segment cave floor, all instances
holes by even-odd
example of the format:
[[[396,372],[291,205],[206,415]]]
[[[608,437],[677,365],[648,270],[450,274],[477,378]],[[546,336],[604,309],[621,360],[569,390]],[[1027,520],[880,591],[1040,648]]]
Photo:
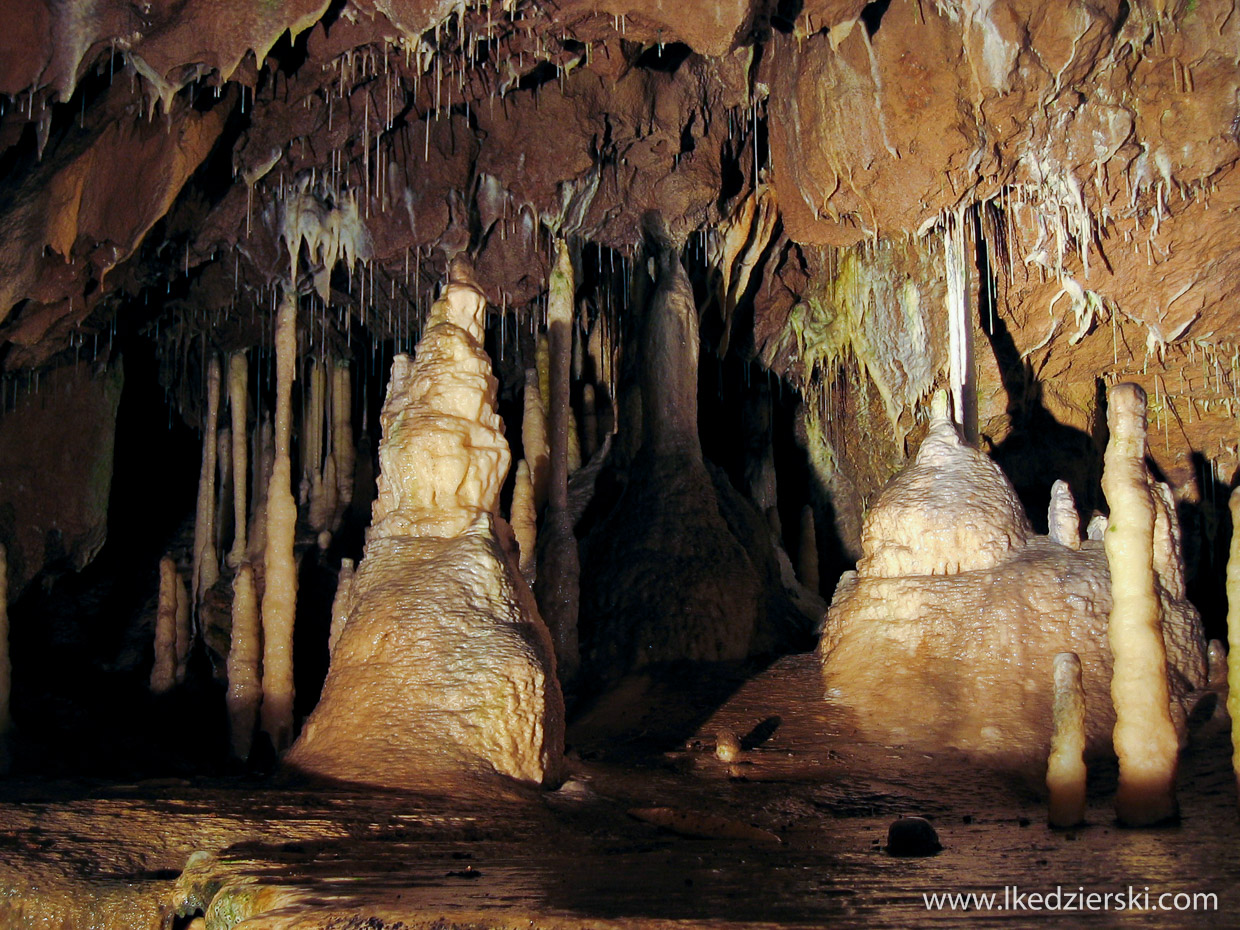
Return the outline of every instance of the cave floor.
[[[1225,719],[1199,722],[1181,766],[1182,821],[1173,827],[1119,830],[1111,817],[1114,770],[1091,773],[1089,824],[1073,831],[1051,831],[1035,783],[1018,774],[974,767],[955,755],[869,745],[856,737],[848,720],[822,703],[815,658],[787,657],[748,680],[716,674],[706,691],[725,698],[708,717],[676,719],[665,710],[704,690],[692,678],[634,678],[610,701],[582,715],[570,733],[569,780],[555,793],[473,786],[455,797],[283,784],[249,778],[150,781],[133,784],[15,779],[0,784],[0,927],[152,929],[188,925],[188,916],[205,908],[207,928],[389,928],[818,927],[904,927],[965,921],[976,926],[1114,925],[1119,919],[1113,897],[1109,914],[1002,908],[1005,886],[1029,892],[1122,892],[1148,890],[1152,909],[1161,893],[1215,893],[1218,909],[1140,914],[1142,924],[1173,927],[1232,925],[1240,899],[1240,841]],[[925,858],[894,858],[885,851],[888,824],[904,815],[923,815],[935,825],[944,849]],[[931,910],[924,894],[997,893],[994,910]],[[723,726],[734,730],[747,748],[736,763],[718,761],[713,736]]]

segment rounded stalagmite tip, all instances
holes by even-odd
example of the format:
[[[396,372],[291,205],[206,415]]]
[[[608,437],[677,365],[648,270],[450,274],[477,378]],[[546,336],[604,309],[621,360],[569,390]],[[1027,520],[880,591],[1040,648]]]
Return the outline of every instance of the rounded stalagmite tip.
[[[1086,806],[1086,766],[1084,761],[1086,708],[1080,659],[1074,652],[1058,653],[1054,658],[1053,729],[1046,779],[1049,796],[1049,822],[1052,827],[1065,828],[1076,826],[1084,821]]]

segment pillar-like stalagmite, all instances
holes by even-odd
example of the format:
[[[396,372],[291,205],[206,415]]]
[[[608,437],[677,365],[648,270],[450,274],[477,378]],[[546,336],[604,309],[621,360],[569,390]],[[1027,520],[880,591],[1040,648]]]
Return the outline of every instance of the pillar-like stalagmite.
[[[213,353],[208,363],[206,386],[206,417],[204,425],[202,462],[200,474],[193,554],[192,589],[195,604],[199,603],[205,591],[213,585],[218,578],[217,554],[214,543],[214,531],[217,455],[217,429],[221,379],[219,360]]]
[[[267,535],[267,502],[275,456],[273,427],[269,417],[263,417],[261,424],[256,423],[254,440],[253,499],[249,524],[248,557],[255,561],[261,561],[265,555]]]
[[[291,491],[291,464],[292,388],[297,347],[296,326],[297,301],[293,287],[288,287],[280,306],[275,332],[276,354],[276,401],[274,431],[274,459],[266,497],[266,544],[264,558],[265,584],[261,607],[263,638],[263,657],[261,726],[278,752],[290,745],[293,733],[294,680],[293,675],[293,635],[298,579],[293,550],[298,507]]]
[[[1146,445],[1146,395],[1139,385],[1124,383],[1109,389],[1107,418],[1110,436],[1104,457],[1102,485],[1110,510],[1104,542],[1110,573],[1112,605],[1108,623],[1108,639],[1114,660],[1110,690],[1117,718],[1113,738],[1120,765],[1116,810],[1120,822],[1130,825],[1147,825],[1176,816],[1175,782],[1178,764],[1178,739],[1169,708],[1170,699],[1162,625],[1162,615],[1154,563],[1156,505],[1154,488],[1145,463]]]
[[[262,695],[262,688],[259,678],[259,662],[262,648],[257,596],[252,564],[246,562],[239,566],[233,582],[233,599],[231,617],[231,641],[226,663],[228,684],[226,703],[228,708],[232,754],[238,759],[245,760],[249,758]]]
[[[176,564],[170,556],[165,556],[160,563],[160,574],[154,638],[154,660],[149,683],[150,691],[155,694],[164,694],[174,686],[177,666],[177,605],[178,601]]]
[[[336,508],[332,520],[332,531],[338,530],[352,501],[356,456],[352,427],[352,374],[348,361],[338,360],[332,366],[331,400],[332,420],[331,430],[332,456],[336,482]]]
[[[232,547],[227,557],[228,566],[237,568],[245,558],[247,551],[247,495],[248,461],[247,456],[248,358],[245,352],[236,352],[229,357],[228,384],[228,393],[231,415],[234,531]]]
[[[453,263],[449,284],[434,305],[414,359],[396,356],[383,409],[378,492],[364,554],[338,606],[337,634],[322,697],[286,761],[302,771],[338,779],[397,787],[419,787],[495,772],[534,784],[555,780],[563,750],[563,704],[555,674],[554,649],[529,590],[499,539],[497,507],[510,456],[495,407],[497,386],[482,345],[485,299],[474,285],[468,265]]]
[[[1052,540],[1073,550],[1079,550],[1081,546],[1080,531],[1080,519],[1068,484],[1061,479],[1055,481],[1051,490],[1051,500],[1048,510],[1048,521],[1049,535]]]
[[[1228,604],[1228,642],[1227,681],[1228,687],[1227,710],[1232,723],[1233,768],[1240,789],[1240,722],[1240,675],[1240,485],[1230,495],[1230,511],[1233,528],[1226,574],[1226,588]]]
[[[1054,658],[1053,717],[1051,747],[1048,759],[1046,782],[1049,794],[1049,824],[1054,827],[1065,828],[1075,826],[1084,821],[1086,806],[1086,782],[1087,770],[1084,758],[1086,746],[1086,711],[1080,659],[1075,653],[1059,653]]]
[[[529,465],[523,458],[518,464],[514,485],[510,515],[510,524],[518,544],[520,572],[528,584],[533,586],[536,576],[536,568],[537,520],[534,505],[534,497]]]
[[[573,312],[575,296],[574,274],[568,243],[562,238],[557,243],[557,258],[550,276],[548,306],[549,349],[547,366],[550,395],[547,399],[550,446],[548,504],[540,540],[539,565],[536,588],[539,606],[553,639],[561,683],[575,679],[579,662],[578,622],[580,570],[578,546],[574,533],[573,518],[568,508],[568,479],[570,472],[570,436],[573,432],[572,413],[570,403]]]
[[[526,369],[523,396],[522,440],[525,460],[530,470],[535,514],[540,513],[546,502],[549,479],[549,454],[547,425],[537,369]]]
[[[8,584],[7,551],[4,545],[0,542],[0,770],[2,770],[5,752],[3,743],[12,726],[10,705],[11,687],[11,663],[9,647],[9,633],[7,589]]]
[[[213,547],[217,555],[225,551],[229,542],[228,531],[232,519],[233,485],[233,465],[232,458],[233,446],[231,430],[227,424],[217,430],[217,486],[215,514],[212,521],[213,535]]]

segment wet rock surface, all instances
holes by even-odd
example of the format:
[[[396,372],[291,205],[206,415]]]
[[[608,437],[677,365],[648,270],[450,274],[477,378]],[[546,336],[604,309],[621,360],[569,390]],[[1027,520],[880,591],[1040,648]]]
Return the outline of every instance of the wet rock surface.
[[[407,926],[666,927],[683,920],[698,926],[813,927],[834,923],[870,927],[906,927],[924,921],[1079,926],[1081,914],[927,911],[923,893],[992,892],[1067,889],[1218,894],[1219,910],[1155,914],[1148,918],[1159,926],[1218,926],[1240,865],[1230,834],[1235,802],[1223,723],[1209,720],[1194,731],[1182,768],[1183,819],[1176,827],[1144,832],[1113,827],[1113,773],[1101,765],[1091,776],[1087,825],[1069,832],[1049,830],[1036,784],[1041,773],[982,769],[953,754],[884,747],[858,738],[853,719],[820,703],[814,658],[794,655],[748,681],[740,671],[652,680],[626,707],[627,742],[595,724],[598,737],[575,730],[569,781],[556,793],[516,790],[494,782],[462,783],[454,797],[376,793],[342,787],[324,792],[242,779],[118,783],[10,781],[4,785],[0,837],[0,922],[6,924],[154,928],[181,912],[205,911],[209,926],[227,927],[251,917],[270,927]],[[913,815],[931,818],[945,849],[929,858],[893,858],[884,849],[892,819]],[[744,733],[775,713],[781,723],[738,764],[721,763],[710,750],[714,732],[723,725]],[[644,710],[732,690],[733,696],[694,726],[682,715],[664,715],[665,728],[652,728]],[[632,809],[664,808],[716,837],[692,838],[630,815]],[[726,822],[775,835],[779,844],[718,836]]]

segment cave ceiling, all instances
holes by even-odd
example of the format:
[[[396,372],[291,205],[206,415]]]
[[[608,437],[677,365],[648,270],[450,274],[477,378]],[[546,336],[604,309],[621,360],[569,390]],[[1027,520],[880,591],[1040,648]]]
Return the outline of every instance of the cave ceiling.
[[[1235,449],[1231,375],[1239,301],[1240,16],[1228,0],[1097,0],[1048,4],[1027,0],[637,0],[479,3],[436,0],[185,0],[0,3],[0,364],[8,374],[49,365],[122,325],[173,326],[229,350],[269,340],[271,306],[296,253],[306,305],[319,309],[319,343],[346,354],[353,325],[377,339],[410,339],[451,256],[468,252],[492,304],[527,314],[545,297],[550,237],[566,234],[612,264],[636,256],[647,212],[662,213],[672,237],[724,279],[721,306],[752,302],[752,327],[722,339],[800,384],[848,351],[872,374],[898,433],[905,405],[886,393],[923,394],[928,388],[871,337],[806,339],[839,315],[840,268],[861,268],[853,276],[909,275],[923,305],[942,303],[948,237],[963,228],[980,257],[971,271],[978,300],[1002,318],[1007,351],[1057,414],[1080,420],[1098,377],[1156,373],[1150,395],[1182,398],[1159,426],[1212,457]],[[983,426],[999,431],[1013,412],[998,388],[980,402]],[[978,361],[983,385],[1011,380],[998,353]],[[941,327],[945,311],[933,305],[926,319]]]

